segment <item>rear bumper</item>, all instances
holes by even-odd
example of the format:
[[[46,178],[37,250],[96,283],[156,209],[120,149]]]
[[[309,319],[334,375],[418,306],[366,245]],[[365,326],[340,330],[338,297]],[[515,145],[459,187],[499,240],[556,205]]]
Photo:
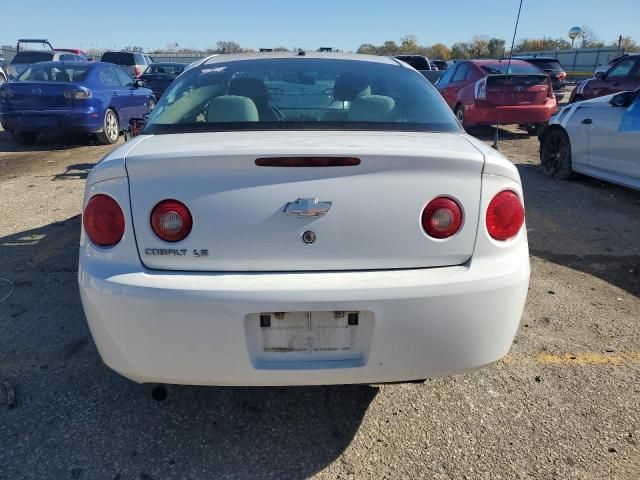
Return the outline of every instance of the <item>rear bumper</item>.
[[[463,372],[495,362],[509,351],[523,312],[529,281],[529,260],[526,239],[524,235],[508,258],[473,260],[465,266],[400,271],[220,274],[149,271],[142,267],[114,269],[112,262],[81,255],[79,278],[81,296],[88,323],[103,361],[114,370],[136,382],[213,385],[293,385],[371,383],[403,381]],[[368,335],[367,353],[358,363],[328,361],[287,363],[285,353],[276,354],[277,365],[262,364],[246,319],[247,315],[261,312],[332,311],[371,311],[373,318]]]
[[[103,128],[103,115],[94,108],[83,110],[25,110],[4,112],[0,113],[0,122],[4,130],[11,131],[28,131],[41,133],[50,132],[73,132],[92,133],[101,131]]]
[[[490,125],[495,124],[499,121],[502,124],[517,124],[540,123],[546,123],[552,115],[557,110],[557,103],[556,99],[548,99],[546,103],[541,105],[524,105],[502,106],[496,106],[478,102],[470,105],[465,105],[465,126]]]

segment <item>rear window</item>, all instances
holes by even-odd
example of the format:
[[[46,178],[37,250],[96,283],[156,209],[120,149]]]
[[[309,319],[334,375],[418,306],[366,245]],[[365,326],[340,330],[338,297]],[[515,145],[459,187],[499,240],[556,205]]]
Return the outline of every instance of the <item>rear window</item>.
[[[417,70],[430,70],[430,66],[426,58],[419,56],[397,56],[396,58],[410,65]]]
[[[180,74],[184,69],[184,65],[154,64],[151,64],[144,73],[147,74],[165,74],[176,75]]]
[[[509,65],[507,60],[502,62],[490,63],[482,64],[480,65],[483,71],[488,74],[539,74],[543,73],[540,69],[535,66],[528,63],[515,63],[513,62]]]
[[[18,78],[19,81],[72,82],[80,82],[84,81],[90,68],[89,66],[85,66],[57,63],[42,63],[33,65],[23,72]]]
[[[53,60],[54,52],[25,51],[22,52],[18,52],[10,62],[12,64],[31,64],[39,62],[48,61]]]
[[[558,60],[549,60],[531,59],[526,61],[532,64],[545,71],[552,72],[560,72],[564,70]]]
[[[269,129],[396,130],[461,131],[451,111],[436,90],[420,74],[399,65],[351,60],[337,60],[297,57],[293,58],[243,60],[228,62],[209,62],[188,70],[173,83],[150,115],[145,129],[146,133],[172,133],[182,131]]]
[[[135,65],[134,59],[134,55],[132,53],[122,52],[107,52],[102,55],[101,60],[103,62],[107,62],[112,63],[117,65],[121,65],[128,66]]]

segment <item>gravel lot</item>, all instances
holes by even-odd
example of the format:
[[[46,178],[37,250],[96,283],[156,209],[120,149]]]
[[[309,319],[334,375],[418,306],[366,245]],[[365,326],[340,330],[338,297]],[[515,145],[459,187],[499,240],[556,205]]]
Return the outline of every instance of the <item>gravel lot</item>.
[[[87,171],[111,148],[95,145],[85,138],[50,138],[31,148],[17,148],[5,132],[0,133],[0,276],[12,281],[16,290],[0,306],[0,479],[145,479],[278,478],[593,479],[639,479],[640,467],[640,193],[586,178],[560,183],[548,180],[539,171],[537,140],[515,129],[502,129],[501,150],[519,167],[524,183],[533,271],[529,299],[517,338],[509,357],[485,370],[419,384],[293,388],[231,388],[171,387],[166,401],[153,401],[150,386],[134,384],[107,369],[100,361],[83,316],[76,284],[81,198]],[[490,143],[491,128],[474,132]],[[0,300],[10,287],[0,280]],[[14,392],[16,408],[8,408]]]

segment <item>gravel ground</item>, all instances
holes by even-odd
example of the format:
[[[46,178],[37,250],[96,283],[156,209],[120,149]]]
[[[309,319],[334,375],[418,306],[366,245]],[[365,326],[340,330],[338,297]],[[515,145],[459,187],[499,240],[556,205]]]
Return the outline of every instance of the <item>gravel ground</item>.
[[[538,141],[515,129],[502,129],[501,150],[518,166],[524,182],[532,263],[532,281],[526,310],[512,352],[502,361],[486,369],[456,377],[436,379],[420,384],[294,388],[233,388],[171,387],[166,401],[153,401],[150,386],[133,384],[107,369],[100,361],[83,316],[76,284],[77,252],[82,192],[88,169],[111,148],[95,145],[82,138],[49,138],[32,148],[17,148],[5,132],[0,133],[0,276],[13,281],[15,290],[0,308],[0,479],[143,479],[280,478],[589,479],[639,479],[640,471],[640,193],[585,178],[559,183],[544,178],[538,169]],[[473,132],[490,143],[492,129]],[[0,283],[0,299],[10,290]]]

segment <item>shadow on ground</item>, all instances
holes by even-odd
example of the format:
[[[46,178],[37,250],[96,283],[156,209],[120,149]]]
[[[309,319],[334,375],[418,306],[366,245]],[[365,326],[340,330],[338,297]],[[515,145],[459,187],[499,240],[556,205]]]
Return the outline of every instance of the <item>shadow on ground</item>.
[[[265,388],[169,387],[168,397],[162,402],[151,399],[151,386],[135,384],[110,371],[100,360],[84,319],[76,283],[80,215],[64,221],[0,238],[0,277],[13,280],[15,291],[0,307],[0,382],[8,381],[17,396],[17,408],[7,410],[4,392],[0,392],[0,453],[7,478],[223,478],[307,478],[333,462],[352,441],[378,389],[370,386]],[[0,299],[9,290],[0,285]]]
[[[0,131],[0,152],[35,152],[72,149],[81,146],[101,145],[93,135],[79,134],[70,135],[68,134],[41,134],[34,145],[21,145],[15,142],[12,135],[8,132],[4,131]]]

